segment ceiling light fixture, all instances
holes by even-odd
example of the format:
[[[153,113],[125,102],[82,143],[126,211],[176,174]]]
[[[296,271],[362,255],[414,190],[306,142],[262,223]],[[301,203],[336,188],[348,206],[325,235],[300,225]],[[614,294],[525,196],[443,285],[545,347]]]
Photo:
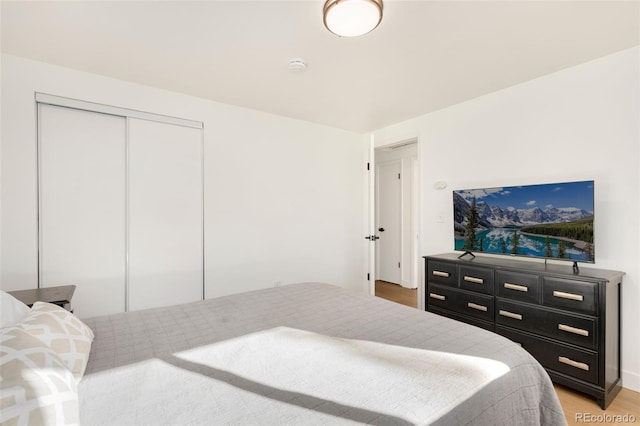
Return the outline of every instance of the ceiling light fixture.
[[[382,0],[327,0],[324,6],[323,13],[323,19],[325,27],[330,31],[338,36],[351,37],[363,35],[371,31],[377,27],[381,21],[383,12]]]

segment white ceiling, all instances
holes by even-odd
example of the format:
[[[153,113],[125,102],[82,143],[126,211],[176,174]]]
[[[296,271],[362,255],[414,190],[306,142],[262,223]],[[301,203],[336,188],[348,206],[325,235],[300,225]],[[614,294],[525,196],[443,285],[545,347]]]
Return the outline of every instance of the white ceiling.
[[[322,27],[322,0],[274,1],[1,1],[1,44],[3,52],[231,104],[359,132],[376,129],[640,44],[640,1],[511,0],[507,1],[416,1],[384,0],[384,20],[375,31],[359,38],[339,38]],[[288,59],[300,57],[308,63],[307,71],[295,74],[287,69]]]

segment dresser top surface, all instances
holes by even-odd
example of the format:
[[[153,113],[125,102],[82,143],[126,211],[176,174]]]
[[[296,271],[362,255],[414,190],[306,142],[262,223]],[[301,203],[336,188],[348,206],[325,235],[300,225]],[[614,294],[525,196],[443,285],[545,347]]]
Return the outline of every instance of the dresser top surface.
[[[600,269],[591,267],[583,267],[581,264],[577,273],[573,271],[572,262],[550,263],[540,259],[530,260],[520,260],[500,257],[486,256],[476,254],[475,257],[467,256],[459,258],[461,253],[446,253],[442,254],[423,256],[425,259],[429,259],[451,261],[461,264],[496,267],[502,269],[517,269],[526,270],[526,272],[532,272],[559,275],[574,279],[604,279],[610,281],[620,280],[625,273],[620,271]]]

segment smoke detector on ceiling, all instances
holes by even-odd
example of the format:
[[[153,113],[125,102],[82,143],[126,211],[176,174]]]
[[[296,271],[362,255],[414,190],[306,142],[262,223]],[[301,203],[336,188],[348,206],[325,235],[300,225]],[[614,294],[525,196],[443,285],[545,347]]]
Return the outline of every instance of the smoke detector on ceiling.
[[[305,61],[303,59],[299,58],[292,58],[291,60],[290,58],[288,65],[288,69],[295,72],[300,72],[305,70],[307,66]]]

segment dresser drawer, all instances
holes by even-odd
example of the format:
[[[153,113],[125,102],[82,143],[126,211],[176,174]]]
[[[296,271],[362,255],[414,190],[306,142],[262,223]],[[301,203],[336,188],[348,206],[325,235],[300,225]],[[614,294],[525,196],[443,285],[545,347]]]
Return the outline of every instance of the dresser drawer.
[[[548,277],[543,277],[543,304],[546,306],[555,307],[595,315],[597,312],[597,304],[596,300],[598,284],[593,282],[570,280]]]
[[[529,334],[516,331],[500,326],[496,326],[496,332],[519,344],[526,350],[547,369],[554,370],[585,381],[596,384],[598,383],[598,357],[595,351],[584,350],[539,338]]]
[[[427,295],[427,305],[434,306],[450,310],[464,315],[473,317],[488,321],[493,321],[494,315],[494,302],[493,297],[481,294],[471,293],[436,285],[429,285]]]
[[[535,274],[521,273],[509,271],[497,271],[496,276],[496,294],[500,297],[532,303],[540,303],[540,276]]]
[[[489,321],[493,320],[494,316],[494,298],[491,296],[480,295],[480,294],[463,293],[458,301],[458,311],[477,318]]]
[[[450,310],[454,310],[456,306],[455,301],[459,294],[457,290],[444,286],[436,285],[429,283],[426,296],[426,304],[429,308],[434,307]]]
[[[597,349],[597,319],[589,317],[578,316],[509,301],[502,299],[496,299],[496,323],[539,334],[554,338],[564,342],[571,343],[593,349]]]
[[[476,292],[479,292],[487,294],[494,294],[494,270],[489,268],[475,267],[472,266],[460,265],[460,288]]]
[[[486,321],[475,318],[462,315],[450,310],[442,309],[435,307],[430,307],[429,311],[452,319],[456,320],[479,327],[490,331],[494,331],[495,326],[493,322]]]
[[[427,281],[457,287],[457,265],[452,263],[433,261],[429,261],[427,265]]]

